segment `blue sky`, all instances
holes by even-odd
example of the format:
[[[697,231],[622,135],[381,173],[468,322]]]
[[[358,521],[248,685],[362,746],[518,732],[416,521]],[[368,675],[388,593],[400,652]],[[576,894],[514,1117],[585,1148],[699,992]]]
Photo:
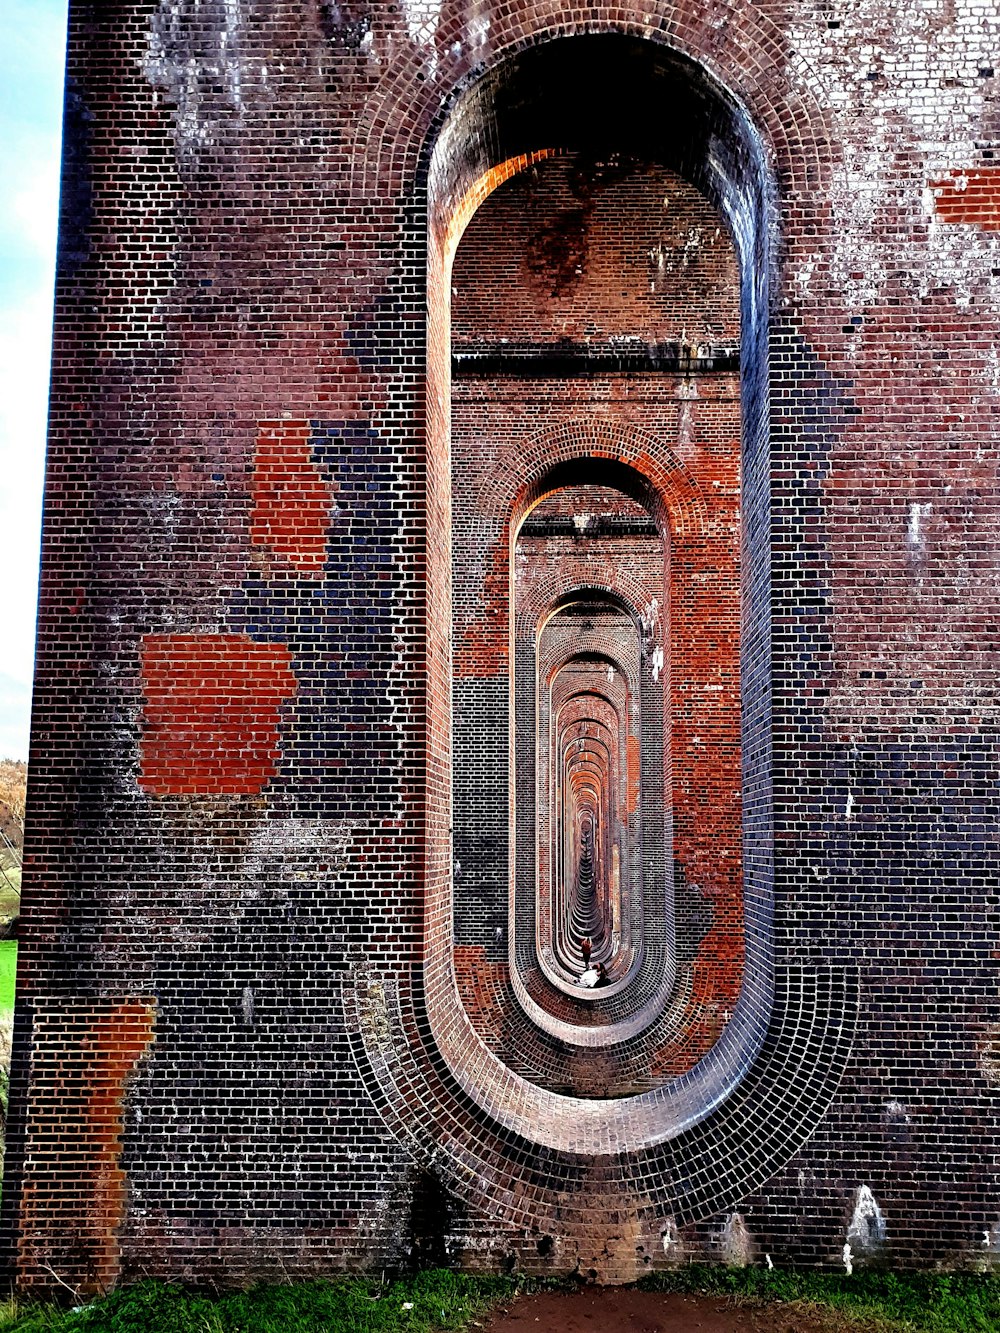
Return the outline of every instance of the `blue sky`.
[[[67,0],[0,0],[0,231],[0,554],[3,649],[0,659],[0,757],[27,758],[37,579],[37,567],[50,345]]]

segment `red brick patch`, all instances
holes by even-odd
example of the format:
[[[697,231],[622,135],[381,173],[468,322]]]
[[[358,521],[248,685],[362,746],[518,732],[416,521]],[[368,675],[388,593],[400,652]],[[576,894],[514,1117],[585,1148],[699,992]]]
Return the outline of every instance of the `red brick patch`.
[[[290,652],[284,645],[255,643],[246,635],[169,635],[148,635],[143,642],[142,674],[146,725],[142,740],[140,786],[152,795],[240,795],[257,793],[274,776],[278,754],[279,705],[296,692],[296,680],[290,665]]]
[[[51,1292],[54,1280],[77,1290],[80,1296],[97,1294],[112,1286],[119,1273],[119,1233],[127,1203],[127,1181],[121,1165],[124,1108],[128,1078],[154,1040],[155,1004],[148,996],[116,1000],[62,997],[37,1006],[32,1064],[33,1077],[23,1192],[23,1222],[19,1237],[19,1255],[24,1289]]]
[[[250,523],[251,539],[255,546],[267,550],[306,577],[320,578],[324,566],[331,500],[330,489],[311,458],[308,421],[260,422],[256,445],[252,488],[253,506]]]
[[[947,178],[928,183],[935,196],[935,209],[939,218],[944,222],[972,224],[989,231],[1000,231],[1000,165],[967,170],[954,169]]]

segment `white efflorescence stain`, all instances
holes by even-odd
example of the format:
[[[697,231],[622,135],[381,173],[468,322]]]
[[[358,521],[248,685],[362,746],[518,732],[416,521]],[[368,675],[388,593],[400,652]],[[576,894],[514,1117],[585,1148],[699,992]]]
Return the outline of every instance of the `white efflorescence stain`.
[[[358,822],[349,820],[288,818],[264,821],[253,833],[241,868],[242,878],[252,882],[274,879],[281,881],[328,881],[346,866],[348,848]]]
[[[744,1267],[752,1264],[754,1256],[754,1242],[750,1231],[742,1214],[735,1212],[728,1217],[722,1235],[722,1249],[724,1262],[730,1265]]]
[[[912,553],[922,555],[926,547],[926,532],[925,523],[931,514],[933,506],[930,502],[923,503],[912,502],[909,507],[909,515],[907,531],[907,543]]]
[[[469,9],[466,31],[468,44],[474,50],[482,51],[488,44],[491,22],[487,0],[474,0]]]
[[[853,1212],[848,1226],[843,1254],[845,1266],[848,1273],[852,1273],[854,1261],[875,1254],[885,1242],[887,1231],[885,1217],[869,1185],[863,1184],[856,1190]]]
[[[147,47],[141,63],[144,75],[154,87],[162,90],[174,107],[176,153],[181,164],[196,159],[201,150],[217,142],[224,123],[243,125],[247,92],[253,86],[261,95],[268,91],[269,68],[263,56],[249,56],[246,50],[247,9],[253,7],[245,0],[163,0],[151,20]]]
[[[803,297],[823,300],[823,284],[830,283],[847,309],[862,312],[878,302],[889,283],[915,301],[946,289],[957,307],[964,308],[987,290],[1000,253],[1000,237],[969,226],[942,225],[937,216],[933,182],[946,179],[957,194],[969,181],[963,169],[979,155],[969,127],[990,120],[990,84],[978,74],[1000,42],[1000,9],[981,0],[945,0],[941,3],[886,6],[882,0],[857,0],[850,21],[834,36],[822,25],[793,18],[787,36],[795,51],[794,78],[827,108],[842,155],[834,184],[841,223],[828,270],[814,269],[808,258],[801,262],[795,279]],[[897,214],[906,209],[915,227],[924,229],[922,241],[909,249],[905,274],[900,266],[894,231],[881,225],[887,213]],[[902,144],[912,144],[920,156],[924,181],[901,184],[895,172]],[[849,131],[863,116],[866,133]],[[850,40],[861,31],[868,40]]]
[[[441,5],[438,0],[403,0],[402,8],[410,38],[415,44],[423,46],[432,46],[441,18]]]

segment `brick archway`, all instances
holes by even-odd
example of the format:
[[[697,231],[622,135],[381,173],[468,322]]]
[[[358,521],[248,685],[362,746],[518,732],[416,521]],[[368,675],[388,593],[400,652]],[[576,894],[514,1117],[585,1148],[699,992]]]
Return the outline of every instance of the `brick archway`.
[[[740,106],[703,68],[653,41],[628,45],[631,60],[664,59],[679,86],[689,86],[713,108],[715,144],[730,146],[714,164],[715,175],[699,174],[697,150],[684,168],[719,207],[724,197],[743,274],[743,452],[749,561],[745,602],[760,609],[743,640],[749,669],[748,798],[755,813],[745,882],[752,928],[747,937],[748,983],[725,1035],[689,1074],[642,1094],[604,1103],[560,1096],[523,1078],[492,1054],[461,1005],[452,948],[451,765],[450,664],[451,572],[442,554],[451,551],[450,400],[450,268],[456,236],[455,212],[470,195],[482,202],[495,181],[510,180],[531,161],[551,161],[550,142],[511,151],[501,135],[470,136],[496,156],[460,155],[474,124],[487,124],[509,65],[500,63],[456,101],[429,163],[429,293],[427,398],[429,747],[425,933],[422,971],[392,993],[416,1044],[389,1059],[375,1053],[367,1077],[377,1079],[386,1118],[409,1144],[433,1143],[439,1168],[461,1194],[473,1170],[479,1183],[468,1197],[480,1199],[482,1190],[512,1218],[550,1227],[552,1207],[561,1211],[558,1229],[569,1236],[578,1225],[529,1164],[541,1147],[583,1180],[609,1155],[615,1164],[611,1178],[601,1171],[602,1208],[688,1210],[675,1185],[649,1188],[649,1155],[666,1143],[703,1176],[697,1216],[715,1209],[731,1188],[730,1171],[709,1148],[717,1116],[755,1114],[737,1092],[752,1069],[766,1069],[772,1093],[804,1061],[817,1081],[815,1099],[778,1115],[756,1166],[735,1168],[757,1175],[809,1133],[842,1068],[844,1026],[816,1025],[809,1054],[774,1052],[763,1044],[769,1024],[780,1023],[791,991],[775,1002],[769,944],[767,674],[759,669],[768,652],[767,347],[770,211],[775,188],[759,140]],[[665,521],[686,534],[698,530],[700,505],[682,466],[658,471]],[[603,423],[582,428],[591,451],[607,466],[641,464],[642,454]],[[507,537],[515,507],[535,502],[530,486],[521,493],[499,457],[494,482],[483,486],[484,506],[495,517],[507,505]],[[455,661],[469,682],[495,674],[488,647],[464,643]],[[353,1021],[364,1043],[379,1003],[366,983],[357,988]],[[485,576],[493,579],[497,606],[502,605],[508,565],[494,552]],[[550,445],[580,454],[570,426],[547,433]],[[552,458],[527,458],[536,470],[540,497]],[[405,170],[406,151],[392,150],[390,175]],[[561,36],[544,47],[564,54],[575,39]],[[513,1182],[532,1177],[529,1204]],[[420,1115],[414,1116],[412,1087],[422,1086]],[[803,977],[791,983],[796,996],[814,982]],[[476,1129],[460,1127],[467,1113],[474,1117]],[[450,1167],[454,1152],[464,1164],[456,1173]],[[820,122],[806,112],[790,121]],[[748,1139],[733,1148],[741,1162]],[[483,978],[487,989],[501,978]]]

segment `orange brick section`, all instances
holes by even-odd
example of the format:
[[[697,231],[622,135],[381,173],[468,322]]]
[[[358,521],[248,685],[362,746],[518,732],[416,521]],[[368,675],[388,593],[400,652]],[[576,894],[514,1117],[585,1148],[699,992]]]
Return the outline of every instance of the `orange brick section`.
[[[246,635],[168,635],[148,635],[143,642],[142,674],[146,724],[141,744],[140,786],[152,795],[241,795],[258,793],[275,774],[279,751],[279,706],[295,693],[296,683],[286,645],[256,643]]]
[[[112,1000],[60,997],[35,1006],[32,1052],[32,1080],[19,1250],[22,1289],[55,1292],[59,1286],[69,1286],[81,1297],[101,1293],[117,1280],[119,1263],[118,1235],[126,1207],[126,1178],[120,1164],[127,1079],[154,1040],[155,1000],[144,996]]]
[[[506,993],[508,987],[509,969],[506,962],[489,962],[483,946],[454,946],[453,953],[456,979],[463,1004],[477,1033],[491,1049],[497,1049],[502,1039]]]
[[[251,539],[254,546],[266,550],[305,577],[319,578],[323,571],[332,498],[331,491],[311,457],[308,421],[260,422],[256,443],[252,487],[253,506],[250,523]]]
[[[935,209],[939,218],[945,222],[972,224],[989,231],[1000,231],[1000,166],[986,166],[971,170],[955,169],[945,179],[928,182],[935,197]]]

